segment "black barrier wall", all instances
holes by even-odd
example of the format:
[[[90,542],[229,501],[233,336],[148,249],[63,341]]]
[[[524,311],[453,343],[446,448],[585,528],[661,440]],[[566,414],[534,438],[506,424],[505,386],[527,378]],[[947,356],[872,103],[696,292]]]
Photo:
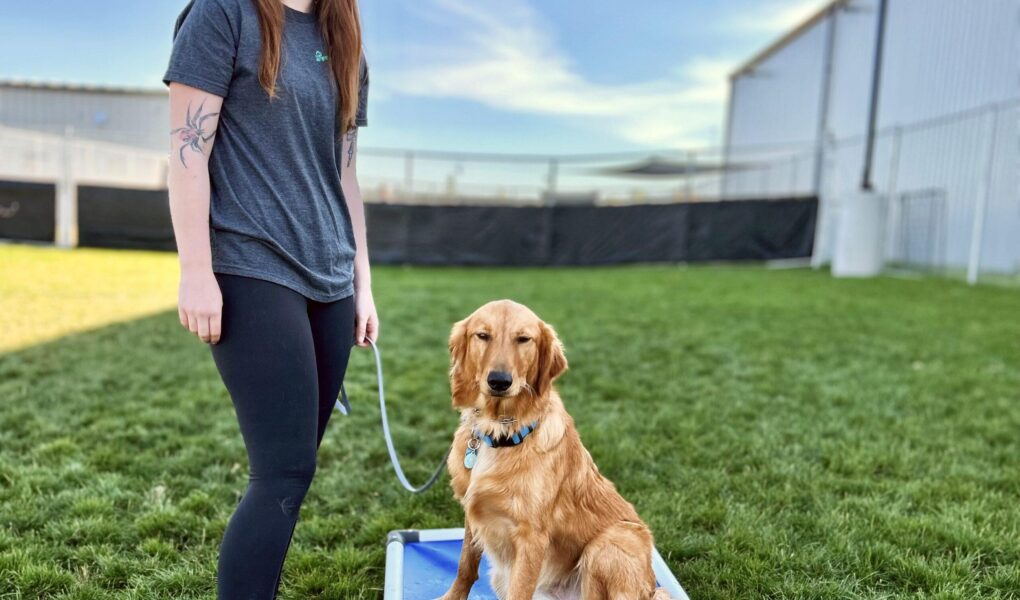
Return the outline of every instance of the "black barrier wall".
[[[137,190],[90,186],[78,186],[79,242],[82,246],[176,250],[166,190]]]
[[[643,262],[752,261],[806,257],[812,252],[817,204],[816,198],[643,205],[616,207],[590,206],[521,207],[368,205],[370,251],[374,262],[437,265],[593,265]]]
[[[56,192],[54,184],[0,181],[0,238],[25,241],[53,242],[55,238],[55,204]]]
[[[811,254],[817,207],[816,198],[637,205],[614,207],[584,205],[541,207],[367,204],[370,253],[374,263],[437,265],[594,265],[645,262],[753,261],[805,257]],[[80,244],[87,246],[175,250],[166,191],[146,191],[84,186],[78,190]],[[43,231],[37,220],[9,221],[17,227],[0,235],[7,238],[53,240],[53,187],[17,184],[26,198],[48,197],[48,211],[42,218],[49,228]],[[0,182],[0,210],[8,202],[4,185]]]

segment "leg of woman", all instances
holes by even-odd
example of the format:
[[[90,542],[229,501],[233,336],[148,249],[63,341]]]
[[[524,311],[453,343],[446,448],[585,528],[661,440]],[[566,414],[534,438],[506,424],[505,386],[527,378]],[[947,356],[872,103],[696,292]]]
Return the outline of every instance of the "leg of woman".
[[[281,570],[301,505],[316,470],[319,395],[315,351],[306,298],[284,286],[252,278],[217,273],[223,297],[223,317],[220,343],[210,346],[214,360],[232,399],[249,459],[250,472],[248,488],[230,520],[221,545],[217,579],[219,600],[270,600],[275,597]]]
[[[322,438],[331,415],[344,377],[353,343],[355,319],[355,311],[354,296],[330,303],[310,302],[309,315],[314,340],[319,389],[319,401],[317,443],[321,443]]]

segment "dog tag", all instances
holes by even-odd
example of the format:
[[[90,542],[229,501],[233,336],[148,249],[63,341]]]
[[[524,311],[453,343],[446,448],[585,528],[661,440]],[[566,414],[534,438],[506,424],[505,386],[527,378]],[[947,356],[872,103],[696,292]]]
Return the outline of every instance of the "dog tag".
[[[481,444],[477,437],[472,437],[467,444],[464,460],[464,466],[469,470],[473,468],[477,462],[478,450]]]

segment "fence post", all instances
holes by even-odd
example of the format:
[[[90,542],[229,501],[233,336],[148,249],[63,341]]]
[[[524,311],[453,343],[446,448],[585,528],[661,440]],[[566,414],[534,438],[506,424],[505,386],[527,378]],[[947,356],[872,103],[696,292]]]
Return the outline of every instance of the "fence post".
[[[823,80],[819,100],[819,117],[816,130],[816,142],[814,152],[814,169],[812,175],[812,189],[820,204],[822,195],[821,185],[822,181],[825,156],[831,92],[837,24],[837,19],[840,9],[838,5],[830,5],[826,18],[826,42],[824,60]]]
[[[992,188],[992,182],[996,154],[998,119],[1001,105],[997,105],[990,111],[989,122],[988,145],[985,151],[983,164],[985,170],[978,182],[978,192],[976,196],[976,201],[967,273],[967,283],[974,286],[978,281],[984,232],[985,217]]]
[[[78,245],[77,185],[74,178],[72,145],[74,136],[74,130],[73,126],[67,126],[62,140],[60,174],[56,187],[55,227],[56,233],[55,243],[58,247],[73,248]]]
[[[684,195],[687,202],[691,201],[693,196],[693,182],[694,170],[697,159],[695,151],[688,151],[686,155],[685,172],[684,176],[685,182],[685,188]]]
[[[892,256],[896,241],[900,216],[900,208],[897,197],[898,191],[898,173],[900,158],[902,129],[898,124],[893,130],[893,138],[891,144],[889,170],[887,185],[887,216],[885,246],[885,253],[887,260]]]
[[[828,187],[829,191],[833,189],[832,173],[835,169],[832,165],[835,160],[833,149],[835,145],[829,133],[823,133],[821,139],[819,150],[816,155],[816,160],[821,161],[815,173],[815,186],[817,197],[817,206],[815,232],[810,263],[813,269],[819,269],[825,262],[824,252],[831,239],[830,231],[835,207],[831,204],[835,201],[834,194],[827,194],[823,187]]]
[[[415,156],[413,151],[409,151],[405,153],[404,164],[404,183],[407,196],[407,201],[413,202],[415,196],[414,181],[414,166]]]
[[[798,165],[797,154],[795,153],[791,155],[791,164],[790,169],[791,173],[790,186],[788,195],[792,197],[796,194],[798,169]]]
[[[731,164],[732,148],[725,147],[722,151],[721,169],[719,187],[719,196],[721,200],[729,200],[729,192],[731,185]]]
[[[547,203],[553,203],[557,191],[558,181],[558,171],[559,161],[555,158],[551,158],[548,165],[546,199]]]

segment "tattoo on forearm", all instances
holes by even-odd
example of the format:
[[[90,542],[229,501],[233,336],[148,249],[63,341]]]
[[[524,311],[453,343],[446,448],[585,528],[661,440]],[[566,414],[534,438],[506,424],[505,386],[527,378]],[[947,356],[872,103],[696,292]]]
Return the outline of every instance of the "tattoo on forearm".
[[[205,121],[218,115],[219,113],[213,113],[203,114],[204,99],[196,111],[192,114],[192,103],[189,102],[185,126],[172,130],[171,135],[177,134],[181,143],[179,154],[182,165],[186,168],[185,150],[189,149],[200,154],[204,154],[202,145],[209,142],[216,135],[215,126],[207,133],[203,128]]]
[[[346,138],[348,142],[347,156],[346,167],[350,167],[354,156],[358,132],[357,127],[348,131]]]

